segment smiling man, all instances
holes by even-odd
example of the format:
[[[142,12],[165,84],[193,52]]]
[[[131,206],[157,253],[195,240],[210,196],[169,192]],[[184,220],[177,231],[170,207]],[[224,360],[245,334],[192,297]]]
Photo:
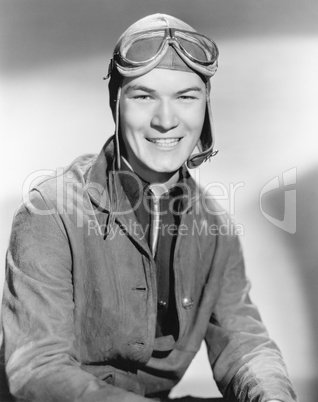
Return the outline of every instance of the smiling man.
[[[171,175],[176,173],[190,155],[198,142],[202,131],[204,121],[206,105],[206,93],[205,84],[198,74],[188,72],[156,68],[141,77],[125,79],[122,86],[122,95],[120,101],[120,123],[124,154],[134,171],[141,177],[150,182],[165,183]]]
[[[208,355],[216,382],[225,400],[243,402],[286,402],[297,401],[279,350],[269,337],[256,308],[249,298],[249,282],[246,277],[240,244],[235,234],[214,229],[223,227],[226,219],[220,215],[214,200],[204,198],[204,192],[189,174],[188,168],[194,168],[215,154],[209,80],[217,70],[218,49],[214,42],[179,19],[163,14],[156,14],[135,22],[120,38],[115,48],[108,72],[110,101],[115,123],[115,134],[107,142],[98,156],[81,156],[66,169],[62,177],[49,178],[31,190],[28,198],[16,213],[7,258],[7,275],[3,303],[3,321],[6,373],[11,395],[24,401],[41,402],[87,401],[138,402],[153,400],[167,401],[171,390],[183,376],[203,341],[207,343]]]

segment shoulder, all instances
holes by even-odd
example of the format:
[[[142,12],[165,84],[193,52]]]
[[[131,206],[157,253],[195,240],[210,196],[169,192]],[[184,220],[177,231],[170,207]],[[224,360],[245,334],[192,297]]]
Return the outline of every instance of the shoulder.
[[[93,154],[86,154],[78,157],[72,162],[68,165],[64,167],[59,167],[54,170],[48,171],[46,176],[41,174],[30,189],[38,189],[39,191],[44,190],[48,190],[51,188],[56,188],[60,184],[64,184],[72,182],[75,183],[85,183],[88,173],[90,169],[96,160],[97,155]]]
[[[86,154],[76,158],[72,163],[64,167],[59,167],[53,170],[41,170],[36,172],[28,179],[28,183],[24,186],[23,193],[23,199],[29,194],[36,192],[42,194],[43,198],[53,202],[57,197],[61,196],[67,188],[70,191],[72,185],[75,186],[84,186],[87,178],[87,175],[98,156],[94,154]]]
[[[26,219],[27,216],[35,215],[43,220],[43,216],[54,215],[61,207],[66,207],[68,202],[73,202],[74,197],[79,188],[84,188],[88,174],[97,157],[95,154],[86,154],[76,158],[73,162],[66,166],[50,170],[48,169],[39,170],[28,176],[23,185],[23,194],[21,203],[15,213],[15,222],[18,219]]]

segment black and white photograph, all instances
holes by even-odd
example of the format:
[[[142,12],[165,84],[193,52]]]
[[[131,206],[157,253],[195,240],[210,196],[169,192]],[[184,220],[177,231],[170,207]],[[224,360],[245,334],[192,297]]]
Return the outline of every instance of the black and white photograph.
[[[0,402],[316,402],[318,397],[318,246],[318,156],[318,2],[314,0],[0,0],[0,130],[1,134],[0,255]]]

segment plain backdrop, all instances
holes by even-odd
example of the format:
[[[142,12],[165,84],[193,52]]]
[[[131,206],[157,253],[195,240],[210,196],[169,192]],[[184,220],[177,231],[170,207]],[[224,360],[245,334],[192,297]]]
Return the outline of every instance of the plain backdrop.
[[[219,154],[192,174],[203,184],[208,184],[218,197],[236,186],[234,197],[220,201],[231,217],[242,229],[241,239],[244,249],[247,271],[253,285],[251,295],[260,310],[271,336],[277,341],[284,355],[290,373],[303,402],[315,402],[318,391],[318,346],[315,338],[318,328],[317,215],[318,163],[317,159],[318,131],[317,103],[318,91],[318,4],[316,0],[136,0],[0,0],[0,63],[1,197],[0,253],[2,262],[0,270],[0,294],[4,278],[4,263],[13,215],[22,198],[22,190],[34,176],[67,164],[80,154],[99,152],[104,142],[113,132],[114,126],[108,106],[108,85],[102,78],[106,74],[111,51],[118,37],[128,25],[147,14],[162,12],[177,16],[213,38],[220,48],[219,70],[212,80],[212,102]],[[172,393],[176,396],[191,393],[198,396],[217,396],[218,392],[214,384],[203,345],[182,381]],[[295,233],[289,233],[270,222],[260,209],[260,195],[265,185],[277,177],[281,187],[262,196],[262,207],[267,215],[281,221],[284,217],[284,197],[287,191],[297,191],[297,224]],[[282,176],[285,171],[292,171],[297,182],[284,187]]]

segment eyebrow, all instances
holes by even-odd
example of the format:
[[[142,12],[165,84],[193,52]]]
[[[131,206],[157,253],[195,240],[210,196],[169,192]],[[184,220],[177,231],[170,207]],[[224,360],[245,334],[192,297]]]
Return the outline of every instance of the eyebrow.
[[[139,85],[128,85],[126,89],[125,88],[125,93],[127,93],[131,91],[138,90],[148,93],[152,94],[156,92],[157,91],[153,89],[145,86]],[[193,86],[184,89],[177,92],[176,95],[181,95],[185,93],[193,91],[202,92],[202,88],[201,88],[197,86]]]
[[[188,92],[194,91],[201,92],[203,91],[202,88],[195,86],[193,86],[177,92],[177,95],[181,95]]]
[[[153,89],[149,88],[145,86],[139,85],[128,85],[126,89],[125,88],[125,93],[127,93],[131,91],[138,90],[149,93],[153,93],[157,92]]]

